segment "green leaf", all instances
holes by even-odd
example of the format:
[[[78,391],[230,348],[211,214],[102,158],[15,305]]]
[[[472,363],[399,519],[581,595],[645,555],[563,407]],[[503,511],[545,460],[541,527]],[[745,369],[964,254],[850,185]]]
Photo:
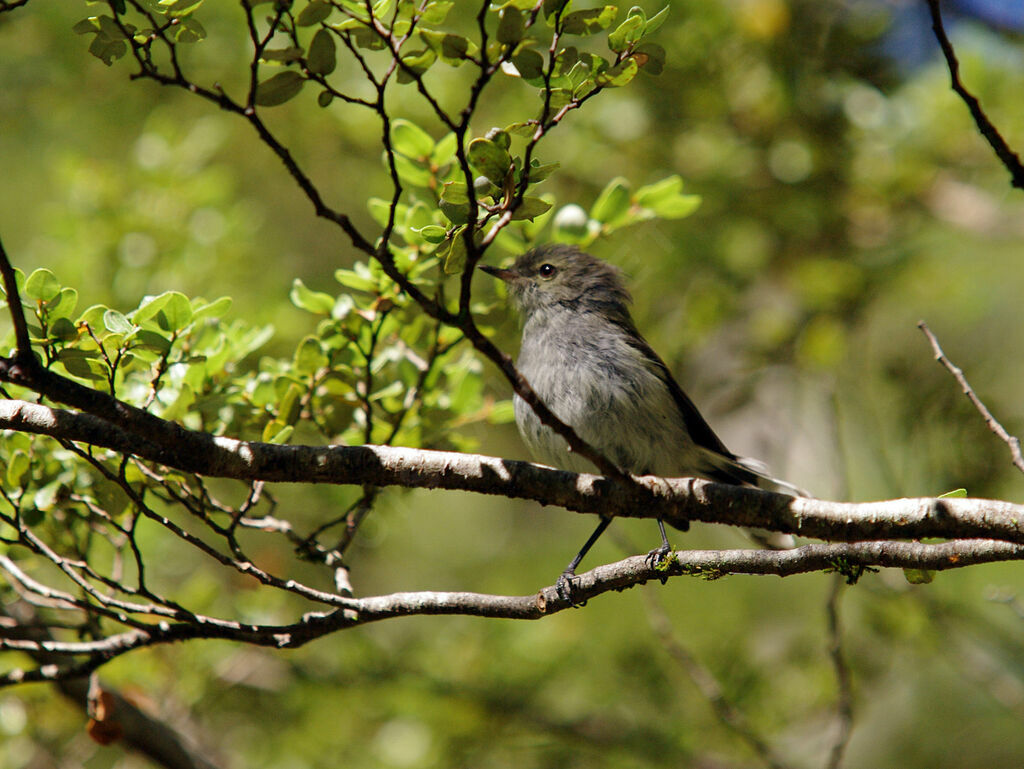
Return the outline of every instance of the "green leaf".
[[[505,6],[499,12],[499,22],[496,33],[496,37],[499,42],[506,45],[515,45],[523,38],[525,31],[525,25],[522,11],[514,6]]]
[[[427,132],[411,121],[400,118],[392,121],[391,132],[392,147],[397,152],[410,158],[419,159],[428,158],[434,150],[435,142]]]
[[[374,292],[377,288],[377,281],[368,276],[362,275],[352,270],[339,269],[334,272],[335,279],[342,285],[351,289],[366,292]]]
[[[431,163],[437,166],[443,166],[454,161],[456,151],[458,144],[458,138],[452,131],[437,141],[430,157]]]
[[[445,182],[442,189],[441,198],[452,203],[460,204],[469,202],[467,185],[463,182],[457,181]]]
[[[370,50],[383,50],[386,46],[386,42],[375,29],[363,27],[357,27],[348,33],[350,37],[355,43],[357,47],[364,48]],[[343,25],[332,25],[333,28],[338,29]],[[420,32],[425,35],[425,30]]]
[[[307,66],[310,72],[326,76],[332,73],[336,67],[336,45],[331,32],[325,28],[321,28],[316,32],[310,44],[307,59]]]
[[[512,217],[513,220],[522,220],[526,219],[531,220],[547,212],[552,207],[552,203],[537,197],[525,196],[520,204],[514,211]]]
[[[296,373],[304,375],[310,375],[327,366],[329,362],[328,358],[324,353],[319,339],[314,336],[306,336],[299,345],[293,358],[293,366]]]
[[[93,305],[84,311],[77,320],[77,324],[85,324],[95,330],[97,330],[103,326],[103,317],[108,308],[104,305]]]
[[[299,13],[295,20],[296,26],[311,26],[325,20],[331,13],[333,9],[332,5],[324,0],[311,0],[307,6]]]
[[[661,46],[654,43],[643,43],[637,47],[632,56],[642,70],[648,74],[655,76],[659,75],[663,72],[666,56],[666,50]]]
[[[437,0],[428,4],[419,18],[419,24],[436,25],[444,23],[450,11],[454,5],[454,0]]]
[[[630,57],[611,68],[607,71],[599,74],[595,77],[595,84],[606,87],[621,87],[626,85],[634,79],[639,71],[639,65],[635,58]]]
[[[49,327],[49,336],[53,338],[68,342],[77,339],[79,335],[78,329],[70,319],[65,317],[60,317],[53,321]]]
[[[303,55],[302,49],[293,46],[281,49],[266,49],[262,52],[261,59],[265,61],[274,61],[288,63],[300,60]]]
[[[60,294],[61,288],[60,284],[54,273],[47,269],[40,268],[33,271],[26,280],[24,286],[24,293],[27,298],[44,302],[53,300]]]
[[[315,291],[308,288],[301,279],[295,278],[289,296],[292,303],[299,308],[315,314],[329,314],[335,305],[335,298],[327,293]]]
[[[669,14],[670,6],[666,5],[663,9],[653,16],[648,19],[644,28],[644,36],[651,34],[661,27]]]
[[[258,106],[276,106],[287,102],[299,93],[306,81],[299,73],[292,71],[281,72],[258,84],[255,92],[254,101]]]
[[[543,10],[545,17],[550,18],[560,13],[567,8],[571,1],[572,0],[544,0],[543,5]]]
[[[631,203],[629,185],[627,180],[621,177],[616,177],[605,187],[592,207],[590,213],[590,218],[607,225],[615,226],[623,222],[628,214]]]
[[[89,53],[99,59],[108,66],[112,65],[113,61],[122,57],[127,53],[127,44],[122,40],[111,40],[103,35],[98,34],[93,40],[89,47]]]
[[[148,329],[141,329],[135,334],[134,339],[133,350],[143,350],[155,352],[159,355],[166,355],[171,348],[171,340],[159,333]]]
[[[7,488],[16,488],[20,486],[24,475],[28,472],[31,463],[28,454],[21,449],[17,449],[7,457],[7,464],[5,478]]]
[[[319,94],[317,98],[317,102],[318,106],[325,108],[329,106],[332,102],[334,97],[330,91],[324,90]]]
[[[460,226],[453,234],[447,246],[440,253],[443,263],[443,270],[445,274],[450,275],[460,273],[464,268],[466,263],[467,251],[463,234],[466,228]]]
[[[398,69],[397,76],[399,83],[406,83],[413,82],[415,78],[421,76],[433,65],[437,58],[436,54],[431,48],[426,48],[419,51],[411,52],[402,56],[401,62],[404,66]]]
[[[562,18],[562,34],[585,35],[595,34],[607,28],[614,20],[618,11],[616,6],[609,5],[599,8],[582,10],[569,13]]]
[[[168,291],[154,297],[147,297],[136,311],[131,314],[130,318],[137,326],[148,320],[153,319],[162,330],[169,331],[176,331],[185,327],[192,320],[192,309],[191,304],[185,295],[175,291]]]
[[[174,38],[176,42],[186,44],[198,42],[206,38],[207,34],[205,29],[201,23],[195,17],[189,16],[181,19],[179,24],[175,28]]]
[[[425,241],[432,244],[438,244],[443,242],[447,235],[447,230],[443,226],[435,225],[428,225],[421,228],[412,228],[412,231],[419,235]]]
[[[645,25],[645,17],[642,9],[633,9],[621,24],[609,34],[608,41],[609,48],[617,53],[626,51],[642,37]]]
[[[541,54],[534,50],[529,48],[524,48],[512,56],[512,62],[522,78],[528,81],[541,79],[543,77],[545,61]]]
[[[916,585],[923,584],[930,584],[934,579],[934,572],[929,570],[912,568],[904,568],[903,570],[906,581],[910,584]]]
[[[495,142],[489,139],[477,138],[470,142],[467,152],[467,156],[470,163],[477,171],[499,186],[503,185],[505,179],[512,164],[510,154]]]
[[[294,427],[290,425],[286,425],[281,421],[276,419],[268,422],[263,431],[262,438],[264,442],[275,444],[285,444],[294,431]]]
[[[47,316],[51,322],[61,318],[70,318],[74,311],[77,304],[78,292],[72,288],[66,287],[61,289],[59,293],[56,297],[45,304],[45,309]]]
[[[106,311],[103,316],[103,322],[106,329],[112,332],[127,335],[135,331],[135,326],[125,315],[118,311],[110,309]]]
[[[302,397],[304,393],[304,388],[294,381],[288,387],[288,388],[278,407],[278,419],[282,420],[285,424],[294,425],[298,420],[301,414]]]
[[[637,192],[635,198],[638,205],[651,211],[660,218],[671,219],[682,218],[691,214],[699,207],[701,200],[699,195],[682,195],[683,179],[676,174],[656,183],[642,187]]]
[[[462,182],[445,182],[439,202],[439,208],[452,224],[459,225],[467,224],[469,220],[469,200],[467,186]]]
[[[212,302],[200,305],[194,308],[193,321],[198,321],[202,319],[217,319],[223,317],[231,308],[233,301],[231,297],[226,296],[222,296]]]
[[[166,6],[162,13],[173,18],[179,18],[191,13],[198,9],[202,4],[203,0],[175,0],[169,3],[163,2],[160,4]]]
[[[958,488],[942,494],[937,497],[941,499],[944,498],[967,498],[967,490],[964,488]]]
[[[478,47],[465,37],[451,33],[422,29],[419,33],[424,42],[446,63],[455,66],[459,66],[468,58],[478,52]]]
[[[546,179],[556,170],[560,167],[560,163],[556,162],[546,164],[542,164],[535,157],[531,162],[529,177],[530,184],[540,183]]]
[[[97,381],[105,381],[109,373],[109,367],[98,357],[98,353],[94,351],[86,351],[74,348],[70,348],[59,351],[57,358],[71,376]]]

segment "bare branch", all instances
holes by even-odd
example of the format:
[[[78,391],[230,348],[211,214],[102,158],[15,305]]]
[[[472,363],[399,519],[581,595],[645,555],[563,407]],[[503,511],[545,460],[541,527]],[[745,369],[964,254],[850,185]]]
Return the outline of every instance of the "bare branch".
[[[951,373],[961,387],[964,393],[982,416],[990,430],[994,433],[1009,446],[1013,463],[1020,471],[1024,473],[1024,459],[1022,455],[1020,442],[1018,438],[1010,435],[996,419],[972,389],[961,369],[951,362],[945,355],[937,339],[924,321],[919,321],[918,326],[930,342],[935,355],[935,359]]]
[[[989,540],[954,540],[934,545],[911,542],[867,542],[809,545],[785,551],[756,550],[678,551],[657,567],[643,554],[605,565],[578,576],[572,603],[560,596],[554,584],[528,596],[507,596],[462,592],[410,592],[362,598],[337,597],[340,608],[326,613],[309,613],[290,625],[264,626],[226,620],[193,622],[163,622],[98,640],[75,642],[22,640],[0,629],[0,649],[34,652],[39,650],[72,657],[88,654],[84,660],[66,665],[51,664],[32,670],[11,670],[0,677],[0,687],[25,682],[62,680],[86,675],[112,659],[138,648],[192,639],[222,639],[276,648],[295,648],[328,634],[386,619],[417,615],[458,615],[511,619],[538,619],[568,609],[610,591],[620,591],[646,582],[687,575],[716,580],[730,574],[755,574],[785,576],[823,570],[847,572],[874,566],[944,570],[991,562],[1024,559],[1024,546]]]
[[[537,501],[581,513],[640,518],[659,518],[682,527],[692,520],[766,529],[828,540],[911,539],[927,537],[996,539],[1024,544],[1024,506],[996,500],[916,498],[866,503],[843,503],[803,498],[695,479],[666,479],[653,476],[632,476],[630,485],[602,476],[572,473],[526,462],[478,455],[385,446],[326,446],[279,445],[217,437],[180,428],[186,449],[155,448],[141,437],[123,432],[95,417],[20,401],[0,401],[0,427],[90,443],[207,476],[276,482],[302,482],[459,490]]]
[[[139,708],[115,690],[103,686],[103,693],[109,698],[110,708],[107,718],[119,730],[123,743],[166,769],[216,769],[214,765],[181,734],[164,722]],[[50,639],[48,633],[41,625],[32,608],[22,601],[8,606],[0,606],[0,635],[7,637],[16,636],[41,644]],[[91,681],[84,679],[59,680],[57,685],[61,693],[84,711],[88,710]],[[28,652],[41,667],[57,665],[61,657],[40,648]]]
[[[940,0],[928,0],[933,29],[947,63],[950,74],[952,88],[966,104],[980,132],[994,150],[998,158],[1011,174],[1011,185],[1019,189],[1024,189],[1024,168],[1019,157],[1009,146],[981,108],[980,102],[964,87],[959,74],[959,62],[944,29],[940,8]]]

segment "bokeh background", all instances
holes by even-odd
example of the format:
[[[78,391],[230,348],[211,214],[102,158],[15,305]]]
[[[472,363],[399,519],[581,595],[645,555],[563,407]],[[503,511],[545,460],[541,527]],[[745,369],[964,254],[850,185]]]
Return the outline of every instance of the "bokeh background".
[[[670,18],[656,38],[669,52],[665,73],[595,99],[546,141],[541,156],[563,167],[547,185],[562,201],[589,206],[610,178],[621,174],[639,186],[678,172],[704,203],[691,218],[624,229],[593,248],[629,274],[640,327],[733,450],[767,460],[775,472],[823,497],[853,501],[938,494],[963,486],[970,495],[1021,500],[1024,480],[933,356],[916,323],[924,318],[1010,432],[1022,430],[1024,203],[950,89],[923,3],[875,0],[672,0]],[[757,767],[766,761],[722,722],[690,674],[698,664],[786,767],[821,766],[835,738],[837,684],[828,650],[826,607],[834,577],[817,574],[790,578],[679,579],[603,597],[584,608],[530,624],[448,617],[401,619],[336,635],[297,651],[278,653],[211,642],[136,652],[104,668],[101,676],[192,737],[213,760],[224,767]],[[129,80],[127,63],[103,66],[70,27],[92,11],[84,4],[36,1],[0,17],[0,236],[19,268],[48,266],[88,304],[134,308],[144,294],[168,290],[235,298],[234,315],[277,328],[264,353],[288,355],[312,322],[287,299],[293,278],[336,294],[332,273],[355,258],[341,232],[318,220],[282,168],[244,124],[183,93]],[[869,574],[841,593],[843,648],[853,673],[855,721],[845,767],[1006,767],[1024,764],[1024,621],[1017,597],[1024,579],[1013,564],[938,574],[932,584],[911,586],[900,571]],[[592,528],[592,521],[560,510],[470,495],[388,491],[366,525],[350,563],[357,594],[424,588],[528,594],[552,581]],[[367,229],[366,197],[387,192],[375,122],[340,106],[319,110],[306,93],[269,118],[333,202]],[[146,767],[119,747],[98,747],[83,733],[84,715],[45,686],[0,690],[0,767]],[[967,83],[1014,148],[1024,151],[1024,51],[1014,14],[991,18],[981,3],[963,3],[947,19]],[[201,15],[210,37],[189,54],[198,79],[231,87],[244,77],[245,37],[235,5],[208,3]],[[294,616],[295,608],[216,573],[167,553],[183,595],[262,619]],[[617,522],[584,566],[647,550],[658,541],[653,522]],[[517,120],[536,97],[510,80],[487,99],[475,131]],[[282,503],[310,521],[348,503],[351,490],[281,488]],[[479,427],[471,436],[484,453],[526,458],[513,427]],[[697,547],[744,547],[736,531],[698,526],[673,544]],[[515,320],[495,314],[498,339],[515,351]],[[422,103],[397,99],[396,111],[426,122]],[[505,399],[508,386],[485,364],[491,393]],[[452,72],[445,94],[455,100],[462,80]]]

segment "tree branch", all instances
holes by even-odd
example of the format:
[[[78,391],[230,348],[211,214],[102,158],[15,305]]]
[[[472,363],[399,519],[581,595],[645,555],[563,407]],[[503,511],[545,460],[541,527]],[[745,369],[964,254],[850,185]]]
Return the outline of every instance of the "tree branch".
[[[1024,559],[1024,546],[989,540],[955,540],[934,545],[912,542],[860,542],[848,544],[815,544],[789,550],[676,551],[660,565],[653,566],[645,554],[604,565],[579,576],[573,592],[574,604],[559,595],[556,586],[547,586],[534,595],[508,596],[461,592],[411,592],[360,598],[338,598],[343,608],[324,613],[310,613],[294,624],[273,626],[255,625],[230,621],[183,623],[164,622],[95,641],[70,642],[22,640],[0,632],[0,650],[40,651],[69,656],[88,655],[85,660],[63,666],[51,664],[31,670],[12,670],[0,676],[0,686],[28,682],[61,680],[87,675],[106,662],[135,649],[171,642],[198,639],[221,639],[277,648],[296,648],[325,635],[385,619],[417,615],[457,615],[512,619],[539,619],[580,604],[609,591],[620,591],[647,582],[686,575],[715,580],[730,574],[755,574],[783,576],[825,570],[855,575],[872,566],[944,570],[991,562]]]
[[[659,518],[682,525],[691,520],[759,528],[830,540],[942,538],[990,538],[1024,544],[1024,506],[996,500],[933,498],[901,499],[867,503],[843,503],[803,498],[695,479],[666,479],[653,476],[632,477],[632,483],[624,484],[602,476],[572,473],[526,462],[479,455],[386,446],[327,446],[279,445],[217,437],[180,428],[192,453],[185,454],[159,447],[92,416],[14,400],[0,401],[0,427],[75,441],[82,441],[203,475],[251,481],[322,483],[458,490],[530,500],[566,508],[575,512],[635,518]]]
[[[952,88],[966,104],[979,131],[988,142],[1001,162],[1011,175],[1011,183],[1013,187],[1024,190],[1024,168],[1018,155],[1010,148],[997,129],[988,118],[982,109],[979,101],[964,87],[959,74],[959,63],[951,43],[946,34],[940,10],[940,0],[928,0],[932,21],[932,27],[946,60],[950,75]]]
[[[109,698],[111,712],[107,714],[107,723],[116,724],[124,744],[166,769],[215,769],[216,765],[211,762],[182,735],[167,724],[142,710],[115,690],[105,687],[103,691]],[[7,606],[0,606],[0,638],[12,639],[16,637],[36,643],[39,648],[27,650],[40,667],[57,667],[62,660],[61,655],[46,651],[42,648],[51,638],[30,606],[23,601]],[[89,679],[62,679],[56,683],[61,693],[85,712],[89,709]]]
[[[996,419],[972,389],[961,369],[950,361],[943,352],[936,337],[924,321],[920,321],[917,326],[927,336],[935,355],[935,359],[951,373],[961,387],[964,393],[982,416],[990,430],[994,433],[1009,446],[1013,463],[1020,471],[1024,473],[1024,459],[1022,455],[1020,442],[1018,438],[1010,435]]]

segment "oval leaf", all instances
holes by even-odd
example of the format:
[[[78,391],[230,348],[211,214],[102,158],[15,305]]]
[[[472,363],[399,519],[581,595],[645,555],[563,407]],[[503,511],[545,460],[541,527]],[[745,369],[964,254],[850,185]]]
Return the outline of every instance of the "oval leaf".
[[[299,73],[291,71],[284,71],[258,84],[253,101],[259,106],[276,106],[287,102],[299,93],[306,81]]]
[[[322,27],[314,36],[310,44],[307,60],[307,67],[311,72],[325,76],[330,74],[336,69],[336,45],[331,32]]]

